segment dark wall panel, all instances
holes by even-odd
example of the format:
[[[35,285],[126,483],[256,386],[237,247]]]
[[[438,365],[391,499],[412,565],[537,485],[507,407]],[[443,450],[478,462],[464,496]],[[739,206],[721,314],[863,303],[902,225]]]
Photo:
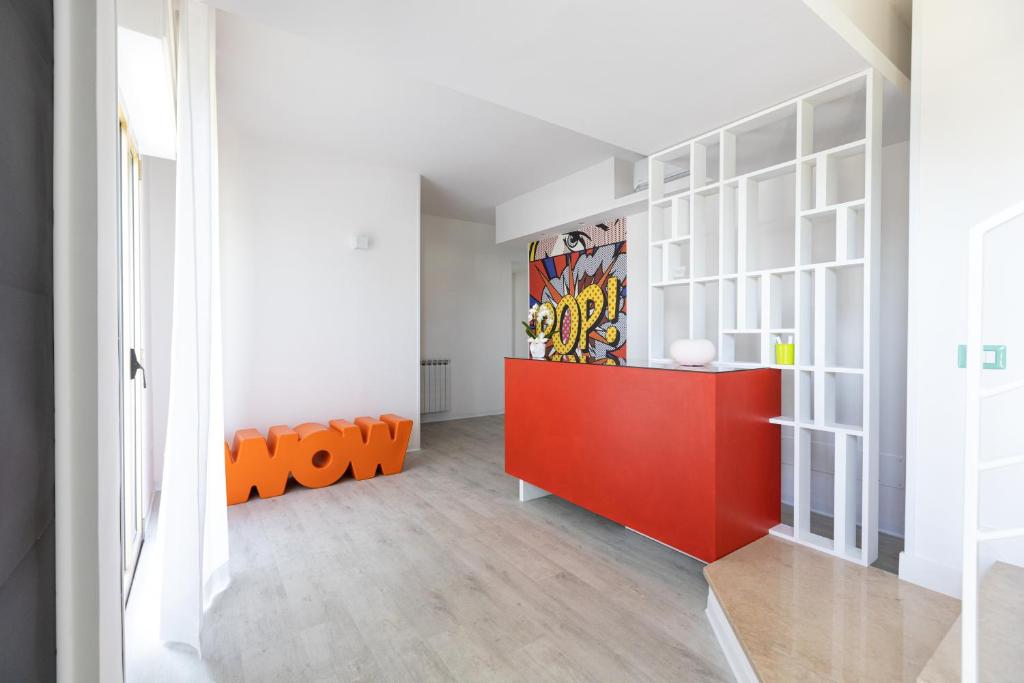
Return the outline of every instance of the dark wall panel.
[[[0,681],[55,681],[54,410],[53,358],[52,186],[53,130],[53,13],[51,0],[0,0],[0,432],[3,444],[0,456]]]

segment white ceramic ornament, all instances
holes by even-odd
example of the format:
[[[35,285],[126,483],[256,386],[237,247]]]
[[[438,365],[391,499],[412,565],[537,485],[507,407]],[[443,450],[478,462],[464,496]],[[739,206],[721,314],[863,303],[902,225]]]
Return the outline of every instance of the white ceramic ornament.
[[[699,366],[707,364],[714,359],[716,350],[714,344],[706,339],[677,339],[670,345],[669,354],[672,359],[680,365],[689,366]]]

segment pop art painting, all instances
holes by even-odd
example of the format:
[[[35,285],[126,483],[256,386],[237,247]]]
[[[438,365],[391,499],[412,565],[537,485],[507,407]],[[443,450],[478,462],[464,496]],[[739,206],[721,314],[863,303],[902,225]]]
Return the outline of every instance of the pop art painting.
[[[626,219],[621,218],[610,222],[580,227],[576,230],[539,240],[530,244],[530,271],[529,278],[530,306],[537,304],[545,314],[546,326],[542,330],[548,339],[547,358],[554,361],[617,365],[626,365],[627,263]]]

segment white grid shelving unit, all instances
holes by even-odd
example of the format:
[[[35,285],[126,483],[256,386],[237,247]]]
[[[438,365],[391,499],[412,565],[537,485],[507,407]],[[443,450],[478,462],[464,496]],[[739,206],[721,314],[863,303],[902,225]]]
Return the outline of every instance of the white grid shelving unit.
[[[718,364],[745,367],[773,367],[783,371],[783,413],[770,421],[782,426],[784,451],[791,450],[794,525],[778,525],[773,534],[868,566],[877,559],[878,517],[878,344],[882,79],[875,70],[867,70],[660,152],[649,158],[650,354],[651,361],[668,363],[668,345],[677,338],[706,338],[716,342]],[[795,365],[775,366],[775,337],[792,338],[796,346]],[[812,459],[834,473],[834,485],[826,495],[812,485]],[[832,538],[811,531],[811,510],[832,509]],[[676,177],[688,168],[688,177]]]

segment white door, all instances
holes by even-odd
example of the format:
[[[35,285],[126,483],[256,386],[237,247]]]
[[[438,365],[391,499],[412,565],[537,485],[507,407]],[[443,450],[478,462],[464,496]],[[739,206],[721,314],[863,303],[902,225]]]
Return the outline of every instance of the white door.
[[[965,433],[963,551],[961,642],[962,680],[967,683],[977,680],[979,670],[987,667],[978,657],[978,640],[992,632],[979,631],[979,625],[999,621],[985,612],[994,602],[979,603],[979,588],[992,564],[997,560],[1024,567],[1024,507],[1021,503],[1021,492],[1024,488],[1024,368],[1024,320],[1019,299],[1024,287],[1024,271],[1020,267],[1020,256],[1024,251],[1024,201],[972,228],[968,272],[968,331],[959,362],[967,369],[967,405]],[[990,655],[995,656],[998,648],[991,648]]]
[[[123,597],[127,601],[143,538],[143,468],[142,464],[143,404],[142,392],[145,385],[145,374],[142,365],[141,264],[140,260],[141,186],[140,160],[126,123],[122,118],[119,149],[119,192],[120,198],[119,263],[120,267],[119,296],[120,300],[119,351],[122,371],[121,392],[121,510]]]

